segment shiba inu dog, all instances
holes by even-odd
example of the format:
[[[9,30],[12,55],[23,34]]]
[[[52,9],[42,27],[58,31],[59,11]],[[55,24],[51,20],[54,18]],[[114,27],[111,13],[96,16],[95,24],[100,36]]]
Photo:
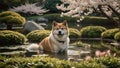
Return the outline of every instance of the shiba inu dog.
[[[38,48],[40,51],[41,52],[42,51],[46,53],[48,52],[53,53],[66,52],[69,45],[69,33],[67,21],[66,20],[61,23],[59,23],[55,21],[53,21],[52,28],[50,35],[41,41],[38,45],[39,47]],[[32,45],[31,48],[29,47],[28,49],[34,49],[36,48],[32,48]],[[37,45],[35,46],[37,47]]]

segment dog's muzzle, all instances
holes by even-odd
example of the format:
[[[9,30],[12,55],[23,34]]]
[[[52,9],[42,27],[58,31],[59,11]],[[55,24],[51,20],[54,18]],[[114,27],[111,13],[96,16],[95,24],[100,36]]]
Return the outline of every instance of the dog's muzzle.
[[[64,34],[60,31],[59,30],[57,35],[59,36],[63,36]]]

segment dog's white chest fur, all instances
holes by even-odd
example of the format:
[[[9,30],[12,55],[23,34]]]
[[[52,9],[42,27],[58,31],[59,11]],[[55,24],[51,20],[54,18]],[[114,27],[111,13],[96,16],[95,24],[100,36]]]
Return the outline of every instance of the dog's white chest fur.
[[[63,36],[60,40],[65,41],[63,43],[58,41],[57,40],[53,35],[51,32],[50,37],[54,43],[53,47],[54,47],[55,52],[58,53],[60,50],[60,52],[67,51],[67,49],[69,45],[69,37],[66,36],[68,35]]]

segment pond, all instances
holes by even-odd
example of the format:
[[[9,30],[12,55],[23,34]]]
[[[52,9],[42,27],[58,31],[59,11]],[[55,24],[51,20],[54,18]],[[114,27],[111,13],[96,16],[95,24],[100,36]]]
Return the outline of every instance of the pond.
[[[115,53],[118,55],[116,56],[120,56],[120,52],[119,49],[113,46],[111,46],[111,45],[107,43],[102,43],[104,42],[93,40],[95,41],[91,40],[93,41],[89,41],[83,40],[85,41],[77,41],[70,43],[70,45],[68,49],[67,54],[40,54],[40,56],[48,56],[57,58],[67,60],[76,61],[80,61],[86,59],[84,58],[88,56],[93,57],[95,57],[95,51],[99,50],[102,51],[110,50],[112,54]],[[0,54],[2,55],[13,56],[17,56],[15,55],[20,56],[24,56],[28,57],[32,56],[36,56],[38,55],[37,52],[26,52],[25,48],[28,46],[24,45],[21,45],[23,46],[9,47],[0,47],[0,52],[1,52]]]
[[[39,54],[39,56],[48,56],[60,59],[65,60],[78,61],[79,59],[79,61],[84,59],[84,57],[92,55],[91,54],[90,50],[91,52],[90,47],[88,44],[89,47],[88,48],[84,47],[81,47],[73,46],[73,44],[71,44],[68,49],[67,52],[68,53],[63,53],[53,54],[49,53]],[[38,56],[37,52],[26,52],[26,55],[27,57],[32,56]],[[87,46],[87,45],[86,44],[86,46]]]

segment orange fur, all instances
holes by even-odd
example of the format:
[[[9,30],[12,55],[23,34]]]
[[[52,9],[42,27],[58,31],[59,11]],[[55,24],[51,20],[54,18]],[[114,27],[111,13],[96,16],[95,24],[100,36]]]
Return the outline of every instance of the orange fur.
[[[54,44],[52,40],[51,41],[50,37],[47,37],[41,41],[39,45],[41,45],[44,49],[44,53],[45,51],[48,52],[54,52],[54,49],[53,44]]]
[[[58,23],[54,21],[53,21],[51,34],[40,42],[39,45],[40,46],[44,47],[43,48],[43,51],[46,52],[56,53],[61,50],[64,51],[62,50],[66,50],[67,46],[68,44],[69,46],[69,35],[67,23],[66,21],[61,22],[63,23]],[[59,31],[60,29],[61,33],[64,33],[59,35],[58,33],[59,33],[58,29]],[[61,41],[64,41],[64,43],[59,42]]]

